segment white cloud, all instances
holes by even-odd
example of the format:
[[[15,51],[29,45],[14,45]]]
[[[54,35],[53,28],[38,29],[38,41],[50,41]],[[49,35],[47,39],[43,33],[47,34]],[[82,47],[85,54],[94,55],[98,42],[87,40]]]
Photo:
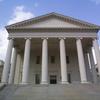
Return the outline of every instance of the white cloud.
[[[11,24],[24,20],[34,17],[34,16],[31,12],[27,11],[26,10],[24,6],[17,6],[14,10],[14,11],[11,18],[7,23],[7,24]],[[6,52],[7,48],[8,40],[7,41],[8,34],[6,30],[7,29],[1,28],[0,29],[0,59],[3,60],[5,59]]]
[[[35,16],[31,13],[32,12],[26,11],[24,6],[17,6],[15,9],[13,14],[11,18],[8,22],[8,24],[12,24],[18,22],[28,19],[33,17]]]
[[[100,0],[89,0],[91,1],[97,4],[97,5],[100,4]]]
[[[6,29],[2,28],[0,30],[0,59],[4,60],[5,58],[6,51],[8,42],[7,37],[8,37],[8,33],[7,33]]]

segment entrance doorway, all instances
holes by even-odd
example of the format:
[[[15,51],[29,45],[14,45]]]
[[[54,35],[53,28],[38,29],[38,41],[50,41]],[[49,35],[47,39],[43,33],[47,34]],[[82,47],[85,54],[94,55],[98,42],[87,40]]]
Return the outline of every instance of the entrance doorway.
[[[68,82],[71,83],[71,75],[72,74],[68,73]]]
[[[50,84],[57,84],[57,76],[55,75],[50,75]]]
[[[40,84],[40,76],[41,75],[37,74],[35,76],[35,84]]]

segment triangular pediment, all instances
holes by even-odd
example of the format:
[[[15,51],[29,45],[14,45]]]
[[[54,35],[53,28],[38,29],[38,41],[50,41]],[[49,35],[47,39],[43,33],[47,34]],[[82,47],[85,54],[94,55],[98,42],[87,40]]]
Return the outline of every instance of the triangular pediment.
[[[57,18],[51,17],[52,18],[45,19],[35,23],[33,23],[29,25],[22,26],[22,28],[54,28],[61,27],[64,28],[62,27],[66,28],[77,27],[81,27],[81,25],[76,25],[69,22],[65,21],[62,20]],[[21,28],[21,27],[20,26],[20,28]]]
[[[7,29],[20,28],[90,28],[88,27],[93,28],[100,28],[99,26],[86,22],[78,20],[68,16],[64,16],[56,13],[49,13],[51,14],[47,14],[42,16],[37,17],[27,20],[13,24],[6,27]]]

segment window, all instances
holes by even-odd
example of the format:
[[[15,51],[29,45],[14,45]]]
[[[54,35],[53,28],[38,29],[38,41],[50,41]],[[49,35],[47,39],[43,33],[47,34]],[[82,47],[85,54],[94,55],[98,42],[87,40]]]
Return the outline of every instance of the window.
[[[99,77],[98,71],[98,67],[97,69],[96,67],[97,77]]]
[[[57,76],[55,75],[50,75],[50,84],[57,84]]]
[[[51,56],[51,63],[54,64],[55,62],[55,56]]]
[[[40,76],[41,75],[37,74],[35,76],[35,84],[40,84]]]
[[[36,64],[40,64],[40,56],[37,56],[36,59]]]
[[[66,56],[66,61],[68,65],[69,63],[69,56]]]
[[[98,73],[98,68],[96,68],[96,72]]]

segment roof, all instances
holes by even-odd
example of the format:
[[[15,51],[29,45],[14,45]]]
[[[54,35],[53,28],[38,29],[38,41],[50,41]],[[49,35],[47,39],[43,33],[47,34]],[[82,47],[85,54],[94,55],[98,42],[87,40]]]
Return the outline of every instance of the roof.
[[[19,22],[17,22],[17,23],[6,26],[6,29],[10,29],[15,28],[19,26],[28,25],[28,24],[36,22],[45,18],[51,17],[54,16],[52,17],[57,17],[63,19],[63,20],[67,20],[74,23],[75,24],[79,24],[85,26],[87,28],[99,29],[98,30],[100,29],[100,26],[94,24],[84,21],[77,19],[67,16],[53,12],[51,13],[50,13],[40,16],[36,17],[26,20]]]

